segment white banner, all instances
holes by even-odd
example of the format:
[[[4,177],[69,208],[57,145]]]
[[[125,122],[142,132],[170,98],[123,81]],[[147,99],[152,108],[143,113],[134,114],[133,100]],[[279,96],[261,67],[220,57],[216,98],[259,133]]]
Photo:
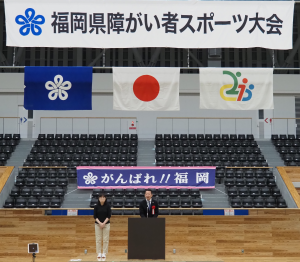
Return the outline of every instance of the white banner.
[[[267,68],[260,69],[254,68],[200,68],[200,109],[214,109],[237,110],[249,110],[270,109],[274,109],[273,98],[273,68]]]
[[[34,47],[65,47],[108,48],[159,47],[188,48],[238,48],[261,47],[273,49],[292,49],[292,41],[294,6],[293,1],[161,1],[99,0],[5,0],[7,46]]]
[[[161,68],[163,67],[155,68],[127,68],[115,67],[113,70],[113,109],[116,110],[150,111],[177,111],[180,109],[179,102],[179,84],[180,68]]]

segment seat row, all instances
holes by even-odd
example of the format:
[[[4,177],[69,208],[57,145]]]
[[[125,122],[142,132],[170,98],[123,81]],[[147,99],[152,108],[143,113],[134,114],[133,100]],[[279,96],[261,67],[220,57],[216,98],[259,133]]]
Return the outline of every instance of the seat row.
[[[55,198],[47,198],[43,197],[39,198],[33,197],[28,198],[20,197],[15,199],[13,198],[8,198],[5,202],[3,207],[6,208],[60,208],[62,204],[62,200],[59,198],[53,197]]]
[[[233,208],[287,208],[287,205],[284,199],[282,198],[276,199],[272,197],[265,198],[259,197],[254,198],[250,197],[245,197],[247,198],[234,198],[230,201],[232,209]]]
[[[19,141],[11,140],[0,140],[0,146],[1,148],[5,147],[9,148],[10,146],[13,150],[19,143]]]
[[[174,140],[176,141],[168,140],[159,140],[155,141],[155,147],[190,147],[240,147],[256,147],[258,146],[256,141],[237,141],[239,140],[234,141],[230,141],[230,140],[226,141],[216,140],[218,141],[211,140],[205,141],[207,140],[199,140],[201,141],[195,140],[190,141],[188,140],[180,141]]]
[[[248,187],[277,187],[276,182],[274,178],[267,178],[261,177],[263,178],[226,178],[224,181],[224,185],[227,187],[243,187],[247,186]]]
[[[300,135],[289,134],[288,135],[284,134],[279,134],[281,135],[276,134],[272,134],[271,136],[271,140],[274,144],[277,141],[283,141],[290,140],[288,141],[300,140]]]
[[[251,162],[247,161],[241,162],[243,161],[215,161],[217,162],[209,161],[186,161],[188,162],[182,161],[167,161],[169,162],[163,161],[157,161],[155,166],[207,166],[226,167],[268,167],[268,163],[265,161],[255,161]]]
[[[176,198],[170,198],[160,199],[159,197],[158,201],[159,207],[164,208],[192,208],[190,207],[197,208],[201,208],[202,206],[202,202],[200,198],[193,199],[189,198],[180,198],[174,197]],[[113,207],[116,208],[134,208],[139,207],[141,201],[145,199],[144,196],[143,198],[139,198],[135,199],[129,198],[123,199],[125,198],[115,198],[109,199],[108,203]],[[94,206],[96,202],[97,205],[98,199],[96,198],[92,198],[90,205],[90,206]]]
[[[136,161],[137,159],[137,154],[85,154],[79,154],[77,153],[72,155],[70,154],[29,154],[26,159],[26,161]],[[0,155],[0,159],[1,161],[1,157]]]
[[[46,153],[53,154],[84,154],[82,153],[89,154],[129,154],[136,154],[138,151],[137,147],[74,147],[66,147],[68,148],[62,147],[32,147],[31,151],[29,152],[32,154],[39,154],[37,153],[44,154],[48,154]]]
[[[159,214],[160,216],[169,215],[202,215],[204,211],[200,210],[187,209],[183,210],[174,209],[172,210],[165,210],[161,209],[159,210]],[[139,210],[112,210],[112,215],[121,215],[130,216],[132,215],[139,216]],[[91,207],[93,207],[92,205]]]
[[[49,197],[59,197],[62,201],[66,192],[66,188],[64,187],[47,187],[41,186],[29,187],[23,186],[25,187],[20,187],[14,186],[16,187],[13,187],[10,193],[10,197],[12,198],[23,197],[34,197],[38,198]]]
[[[138,140],[86,140],[88,141],[82,140],[52,140],[36,140],[34,144],[35,147],[87,147],[137,147],[138,145]]]
[[[276,148],[277,152],[281,155],[290,154],[300,154],[300,148],[291,147],[287,148],[288,147],[278,147]]]
[[[47,174],[50,173],[77,173],[76,168],[22,168],[20,169],[19,169],[18,173],[30,174],[47,173]]]
[[[287,166],[292,162],[299,163],[300,161],[300,155],[298,154],[292,155],[288,154],[285,154],[281,155],[281,157],[283,160],[286,166],[287,164]]]
[[[269,170],[245,170],[247,171],[241,170],[231,170],[228,169],[224,170],[216,170],[216,178],[274,178],[273,172]]]
[[[5,163],[7,163],[5,162],[9,159],[10,155],[11,154],[0,153],[0,162]]]
[[[66,178],[40,178],[26,177],[28,178],[17,177],[15,182],[15,186],[18,187],[24,187],[24,186],[33,188],[33,187],[37,186],[42,187],[61,187],[63,188],[68,186],[68,179]]]
[[[272,135],[271,139],[275,147],[281,158],[284,162],[285,165],[290,166],[300,166],[300,137],[298,134],[295,138],[295,135],[279,135],[281,136],[276,135]]]
[[[216,154],[212,155],[184,154],[156,154],[155,156],[155,160],[158,161],[243,161],[247,161],[251,162],[256,161],[265,161],[265,159],[263,155],[246,155],[242,154],[236,155],[222,155]]]
[[[95,199],[96,198],[102,193],[103,193],[108,197],[124,197],[128,198],[137,197],[144,197],[145,191],[145,189],[138,188],[140,189],[94,189],[92,195]],[[200,193],[199,189],[179,189],[175,188],[165,189],[161,188],[159,189],[153,189],[151,190],[154,197],[185,197],[200,197]]]
[[[300,145],[300,141],[298,140],[293,141],[285,140],[283,141],[277,141],[273,142],[274,146],[277,148],[284,147],[288,149],[292,147],[296,147],[294,148],[299,149]]]
[[[7,141],[13,140],[17,142],[18,144],[20,140],[20,134],[0,134],[0,141],[4,140]]]
[[[50,140],[48,141],[55,140],[66,140],[64,141],[73,140],[83,140],[81,141],[87,140],[91,141],[98,140],[138,140],[138,135],[136,134],[86,134],[80,134],[82,135],[76,134],[54,134],[39,134],[38,136],[38,140]]]
[[[300,161],[294,162],[296,161],[293,161],[285,163],[286,166],[300,166]]]
[[[26,161],[23,163],[23,167],[67,167],[88,166],[137,166],[137,162],[135,161],[118,161],[120,162],[114,161],[64,161]]]
[[[229,154],[227,155],[236,154],[261,154],[261,152],[260,148],[240,148],[242,147],[235,148],[231,147],[227,148],[220,148],[212,147],[214,148],[189,147],[184,148],[180,147],[156,147],[155,150],[156,154],[213,154],[213,155],[217,154],[224,155]]]
[[[19,171],[18,176],[16,177],[25,179],[28,178],[77,178],[77,174],[76,170],[73,172],[57,172],[53,171],[49,172],[27,172]]]
[[[254,138],[253,134],[246,134],[248,135],[242,134],[237,135],[235,134],[229,134],[231,135],[225,134],[221,134],[223,135],[217,134],[171,134],[156,134],[155,137],[155,141],[162,140],[174,140],[172,141],[178,140],[182,140],[180,141],[187,140],[191,140],[189,141],[196,140],[237,140],[241,141],[246,140],[250,141],[254,140]]]
[[[271,196],[276,198],[281,197],[282,197],[282,195],[280,191],[277,187],[259,187],[255,186],[253,187],[231,187],[226,189],[227,194],[230,199],[232,198],[239,197],[260,197],[258,196],[265,197],[269,197]]]
[[[19,143],[20,139],[20,135],[18,134],[13,134],[15,135],[9,134],[4,134],[6,135],[0,134],[0,166],[5,166],[7,161],[11,156],[11,155],[14,151],[16,147]]]

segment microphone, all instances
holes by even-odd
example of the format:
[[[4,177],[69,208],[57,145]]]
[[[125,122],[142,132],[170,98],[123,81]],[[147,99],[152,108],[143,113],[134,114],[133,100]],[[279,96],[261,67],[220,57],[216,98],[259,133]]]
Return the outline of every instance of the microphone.
[[[148,200],[146,200],[147,204],[147,219],[148,217],[148,213],[149,207],[148,202],[149,204]]]

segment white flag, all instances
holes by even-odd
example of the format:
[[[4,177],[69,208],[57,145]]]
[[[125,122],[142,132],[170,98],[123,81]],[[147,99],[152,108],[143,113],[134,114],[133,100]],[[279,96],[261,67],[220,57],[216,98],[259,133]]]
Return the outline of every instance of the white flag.
[[[115,67],[113,70],[113,110],[120,110],[145,111],[177,111],[180,109],[179,102],[179,84],[180,68],[145,68],[147,67],[139,68],[133,67],[121,68]]]
[[[274,109],[273,98],[273,68],[259,68],[261,69],[253,68],[200,68],[200,109],[214,109],[237,110],[249,110],[270,109]]]

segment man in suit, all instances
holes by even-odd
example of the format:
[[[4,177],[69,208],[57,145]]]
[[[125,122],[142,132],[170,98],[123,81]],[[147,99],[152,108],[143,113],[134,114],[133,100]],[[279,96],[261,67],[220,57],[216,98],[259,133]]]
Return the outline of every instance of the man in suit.
[[[146,217],[146,218],[148,217],[150,218],[154,217],[156,218],[158,216],[159,212],[158,202],[153,199],[152,198],[153,195],[152,194],[151,189],[146,189],[145,192],[145,200],[141,201],[139,209],[141,218]]]

